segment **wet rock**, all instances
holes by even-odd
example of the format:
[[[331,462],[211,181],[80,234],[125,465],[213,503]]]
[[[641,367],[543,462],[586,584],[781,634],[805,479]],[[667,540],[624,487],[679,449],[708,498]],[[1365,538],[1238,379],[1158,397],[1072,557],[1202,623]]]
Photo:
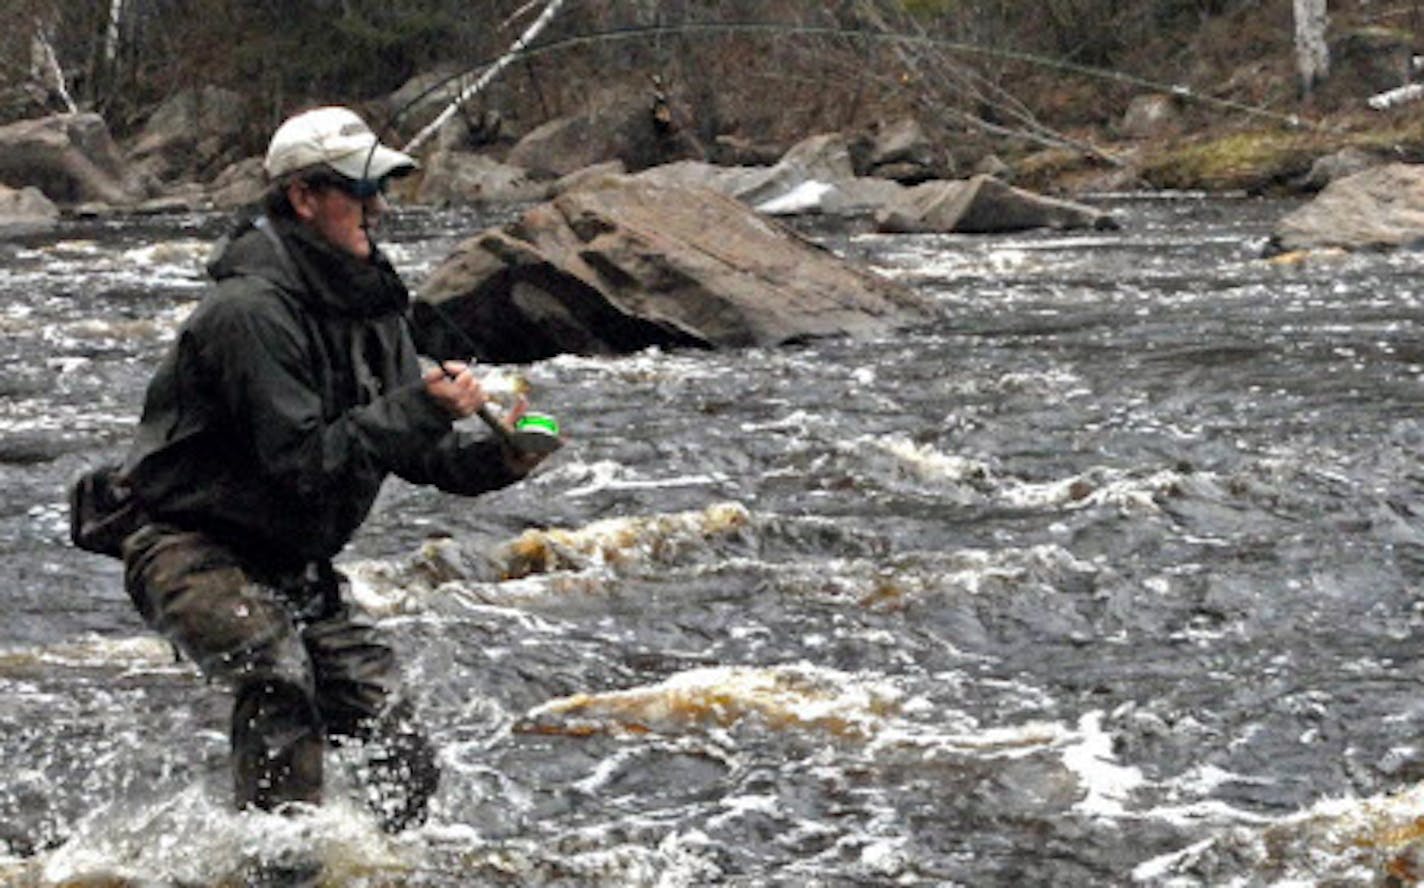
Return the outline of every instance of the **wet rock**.
[[[925,297],[849,264],[729,198],[704,190],[662,187],[634,178],[605,178],[532,208],[513,224],[466,239],[432,274],[415,306],[416,329],[426,352],[435,356],[465,356],[493,362],[530,362],[562,353],[605,354],[638,351],[652,346],[695,347],[771,345],[817,336],[873,334],[929,319],[933,307]]]
[[[893,180],[870,177],[861,177],[833,184],[810,182],[789,193],[757,205],[757,211],[771,215],[802,215],[817,214],[842,217],[870,216],[901,199],[906,187]]]
[[[59,209],[39,189],[32,187],[13,189],[0,185],[0,237],[20,235],[53,229],[59,218]]]
[[[768,668],[716,667],[689,670],[656,685],[596,694],[584,693],[549,701],[529,712],[513,729],[521,733],[584,736],[599,733],[699,733],[754,721],[771,730],[815,733],[842,740],[861,741],[872,739],[899,709],[900,699],[883,689],[857,682],[853,676],[808,666],[781,666]]]
[[[1086,205],[1039,195],[1006,184],[989,176],[980,175],[967,180],[929,182],[909,190],[899,199],[877,215],[877,226],[880,231],[890,233],[995,233],[1043,228],[1064,229],[1114,229],[1119,226],[1111,214]]]
[[[1336,248],[1350,250],[1396,248],[1424,243],[1424,166],[1394,163],[1376,167],[1331,182],[1315,199],[1283,217],[1277,224],[1265,249],[1267,257],[1308,249]]]
[[[502,579],[511,579],[560,570],[576,570],[599,564],[616,565],[646,558],[651,553],[661,553],[664,557],[683,548],[696,547],[711,538],[737,535],[751,524],[751,513],[739,502],[716,503],[700,511],[635,518],[606,519],[578,529],[529,530],[493,552],[490,558]]]
[[[549,181],[537,181],[523,168],[504,163],[486,155],[467,151],[442,150],[436,152],[425,160],[416,198],[420,203],[445,206],[494,202],[530,202],[547,198],[552,190]]]
[[[856,176],[850,146],[840,134],[825,134],[809,138],[795,145],[772,167],[742,166],[738,167],[718,166],[698,161],[684,161],[659,166],[638,173],[637,177],[660,185],[705,188],[733,197],[763,213],[771,215],[795,215],[818,214],[844,216],[870,215],[900,195],[905,187],[888,179]]]
[[[844,136],[838,133],[828,133],[810,137],[795,145],[771,168],[751,186],[740,189],[736,196],[741,200],[752,205],[756,205],[788,193],[805,182],[837,183],[853,180],[856,176],[849,145]]]
[[[34,186],[59,205],[98,202],[114,205],[129,205],[147,196],[127,170],[102,118],[92,113],[54,115],[43,118],[20,121],[0,127],[0,181],[12,187]]]

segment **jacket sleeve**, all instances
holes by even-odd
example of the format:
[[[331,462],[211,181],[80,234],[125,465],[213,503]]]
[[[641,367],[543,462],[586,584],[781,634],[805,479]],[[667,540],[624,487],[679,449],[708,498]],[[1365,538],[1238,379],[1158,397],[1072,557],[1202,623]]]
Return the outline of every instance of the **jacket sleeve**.
[[[304,326],[274,293],[258,292],[213,299],[194,331],[206,387],[215,392],[237,429],[250,436],[255,455],[271,479],[301,497],[321,498],[340,494],[340,487],[353,478],[376,478],[391,470],[400,473],[428,462],[427,451],[437,449],[452,432],[452,419],[417,383],[403,385],[332,418],[323,416],[322,380]]]
[[[476,495],[502,488],[519,481],[523,477],[507,468],[499,443],[491,438],[482,438],[455,428],[435,446],[425,451],[419,465],[394,470],[404,479],[414,483],[431,484],[446,492],[465,495]]]
[[[404,479],[413,483],[433,485],[446,492],[465,495],[476,495],[502,488],[518,481],[523,477],[511,471],[504,460],[499,443],[491,438],[478,436],[452,426],[435,444],[411,455],[416,458],[391,465],[391,470]],[[422,375],[414,343],[407,326],[401,325],[396,345],[396,360],[400,377],[421,389],[423,395]]]

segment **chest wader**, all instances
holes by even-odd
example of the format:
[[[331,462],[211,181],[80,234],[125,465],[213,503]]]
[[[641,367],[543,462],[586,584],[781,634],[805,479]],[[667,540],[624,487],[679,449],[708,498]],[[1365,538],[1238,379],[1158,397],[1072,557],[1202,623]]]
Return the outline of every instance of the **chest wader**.
[[[276,811],[291,803],[321,803],[325,742],[358,744],[367,765],[366,800],[388,831],[422,823],[439,777],[434,751],[417,726],[409,702],[399,697],[394,651],[380,639],[375,627],[341,598],[342,577],[327,561],[274,571],[254,565],[205,534],[150,523],[124,541],[125,587],[144,620],[194,662],[206,677],[230,687],[234,693],[231,734],[236,804]]]

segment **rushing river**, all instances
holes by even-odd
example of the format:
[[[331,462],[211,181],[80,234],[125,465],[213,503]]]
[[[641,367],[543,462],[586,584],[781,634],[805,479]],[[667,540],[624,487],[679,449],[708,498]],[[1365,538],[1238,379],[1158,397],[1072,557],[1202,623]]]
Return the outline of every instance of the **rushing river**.
[[[0,660],[0,880],[16,885],[238,885],[255,862],[302,854],[324,861],[324,884],[385,886],[1374,885],[1423,873],[1424,613],[1415,588],[1424,572],[1422,255],[1400,252],[1271,264],[1256,257],[1283,204],[1257,201],[1116,198],[1122,232],[985,237],[883,236],[817,229],[826,246],[932,295],[943,311],[937,323],[878,341],[826,341],[775,350],[560,358],[527,367],[537,407],[558,414],[572,440],[537,477],[474,501],[392,482],[342,561],[400,649],[446,769],[431,824],[396,839],[383,837],[349,797],[354,765],[337,757],[333,803],[308,820],[228,812],[227,699],[142,627],[125,598],[116,563],[69,548],[63,486],[79,470],[123,451],[149,372],[201,290],[200,263],[223,221],[205,216],[70,224],[51,236],[0,244],[0,568],[6,606]],[[406,277],[417,283],[463,234],[499,220],[472,215],[405,213],[388,244]]]

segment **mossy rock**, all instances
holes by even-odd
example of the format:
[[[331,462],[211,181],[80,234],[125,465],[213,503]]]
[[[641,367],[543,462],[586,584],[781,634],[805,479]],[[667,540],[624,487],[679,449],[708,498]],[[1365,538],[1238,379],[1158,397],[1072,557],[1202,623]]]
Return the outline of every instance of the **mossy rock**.
[[[1141,176],[1156,188],[1174,190],[1202,190],[1212,192],[1243,191],[1250,193],[1264,193],[1288,189],[1289,182],[1308,173],[1313,161],[1324,152],[1321,139],[1318,135],[1301,131],[1268,130],[1236,133],[1214,140],[1184,145],[1168,146],[1149,152],[1143,161]]]

